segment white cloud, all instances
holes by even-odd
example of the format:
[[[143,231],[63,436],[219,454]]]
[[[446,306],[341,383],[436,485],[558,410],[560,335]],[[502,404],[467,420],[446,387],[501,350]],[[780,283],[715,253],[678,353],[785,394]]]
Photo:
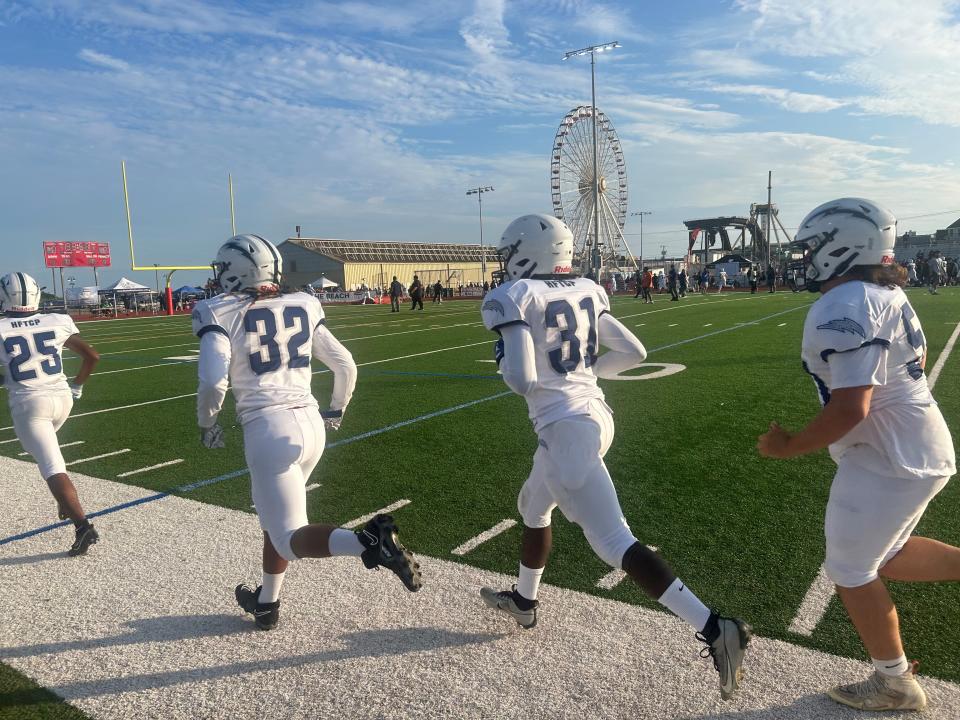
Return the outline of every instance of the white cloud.
[[[130,67],[129,63],[117,58],[89,49],[82,49],[78,54],[78,58],[92,64],[112,70],[123,72],[129,71]]]
[[[773,52],[801,57],[833,59],[839,67],[826,78],[862,87],[865,92],[854,100],[861,110],[868,113],[917,117],[928,123],[960,126],[960,97],[955,90],[960,84],[960,3],[955,0],[914,0],[908,3],[897,0],[806,0],[802,3],[785,0],[737,0],[741,10],[752,18],[753,40]]]
[[[697,69],[681,74],[686,76],[701,77],[717,76],[741,78],[751,78],[776,74],[780,71],[769,65],[757,61],[736,48],[727,48],[722,50],[714,50],[698,49],[684,54],[679,61],[684,64],[693,66]]]
[[[703,89],[722,94],[758,97],[764,100],[778,105],[789,112],[806,113],[826,112],[840,108],[848,104],[844,101],[817,94],[796,92],[782,88],[757,85],[718,84],[701,84]]]
[[[502,54],[509,46],[509,34],[504,22],[505,0],[475,0],[474,12],[463,20],[460,25],[460,34],[469,50],[483,60],[495,60],[497,55]]]

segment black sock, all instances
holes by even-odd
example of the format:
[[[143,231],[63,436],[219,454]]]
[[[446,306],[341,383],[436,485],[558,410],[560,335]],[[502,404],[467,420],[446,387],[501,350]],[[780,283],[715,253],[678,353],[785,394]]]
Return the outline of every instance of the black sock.
[[[531,609],[539,603],[535,600],[531,600],[526,598],[518,592],[514,590],[513,597],[514,602],[520,610],[526,611]]]
[[[75,530],[78,532],[82,531],[86,529],[90,526],[89,520],[85,519],[79,522],[74,522]]]

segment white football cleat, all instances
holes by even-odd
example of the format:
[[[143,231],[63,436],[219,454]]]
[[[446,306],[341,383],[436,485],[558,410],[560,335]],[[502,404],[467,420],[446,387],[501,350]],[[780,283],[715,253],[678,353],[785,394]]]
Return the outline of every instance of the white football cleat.
[[[828,691],[827,695],[833,700],[841,704],[858,709],[872,711],[901,710],[921,711],[926,707],[926,695],[916,678],[913,670],[898,676],[889,676],[876,671],[865,680],[858,683],[838,686]]]

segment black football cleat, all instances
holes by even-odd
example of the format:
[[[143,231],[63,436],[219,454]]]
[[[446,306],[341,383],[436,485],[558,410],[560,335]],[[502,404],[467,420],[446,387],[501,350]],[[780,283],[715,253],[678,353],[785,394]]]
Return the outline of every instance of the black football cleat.
[[[68,552],[68,556],[78,556],[86,554],[90,546],[98,542],[99,536],[92,524],[87,522],[76,528],[75,540]]]
[[[396,524],[390,515],[378,514],[360,530],[356,531],[357,536],[366,549],[361,553],[361,559],[367,569],[385,567],[397,575],[409,591],[416,593],[422,586],[420,567],[415,561],[412,553],[399,542]]]
[[[236,586],[235,594],[238,605],[245,611],[253,616],[257,627],[262,630],[271,630],[277,626],[279,619],[280,600],[270,603],[259,603],[258,599],[262,586],[258,586],[255,590],[244,584]]]

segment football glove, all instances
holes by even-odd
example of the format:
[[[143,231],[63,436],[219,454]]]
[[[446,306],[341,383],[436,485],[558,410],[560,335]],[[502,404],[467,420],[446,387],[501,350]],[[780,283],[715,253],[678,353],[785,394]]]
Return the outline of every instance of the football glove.
[[[77,384],[72,382],[68,383],[72,396],[74,400],[79,400],[82,396],[82,385]]]
[[[501,336],[495,343],[494,352],[494,357],[496,362],[498,366],[504,357],[504,341]]]
[[[344,411],[342,410],[333,410],[321,411],[321,417],[323,418],[325,429],[336,431],[340,428]]]
[[[200,428],[201,442],[206,449],[217,449],[226,447],[222,428],[219,424],[215,424],[208,428]]]

